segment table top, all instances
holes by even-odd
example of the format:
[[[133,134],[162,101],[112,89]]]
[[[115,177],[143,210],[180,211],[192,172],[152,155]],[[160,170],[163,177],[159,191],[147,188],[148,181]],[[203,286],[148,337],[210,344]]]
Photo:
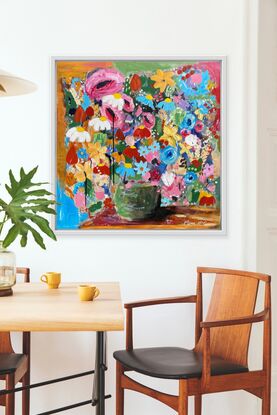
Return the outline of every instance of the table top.
[[[95,300],[83,302],[79,300],[77,286],[82,283],[62,283],[58,289],[48,289],[47,285],[42,283],[18,283],[13,288],[14,296],[6,297],[0,297],[0,331],[119,331],[124,330],[124,320],[119,283],[114,282],[100,283],[91,283],[97,285],[100,291],[100,295]],[[91,284],[88,281],[83,284]]]

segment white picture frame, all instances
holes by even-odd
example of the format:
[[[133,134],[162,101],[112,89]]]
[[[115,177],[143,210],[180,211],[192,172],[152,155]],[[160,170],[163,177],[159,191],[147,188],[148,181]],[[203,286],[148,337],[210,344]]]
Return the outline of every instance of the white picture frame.
[[[51,224],[52,228],[57,235],[83,235],[137,235],[172,235],[176,236],[179,235],[183,237],[198,236],[227,236],[227,193],[226,189],[227,183],[227,159],[226,155],[227,149],[227,140],[226,136],[227,126],[227,110],[226,106],[227,84],[226,80],[227,74],[227,57],[220,55],[208,56],[202,55],[200,56],[100,56],[95,57],[89,56],[55,56],[51,57],[51,97],[50,101],[51,149],[51,189],[56,198],[56,158],[57,154],[56,145],[56,129],[57,125],[56,102],[56,63],[60,61],[114,61],[118,60],[135,61],[194,61],[219,61],[221,65],[221,150],[220,155],[221,159],[220,202],[221,224],[221,229],[192,230],[186,229],[113,229],[109,228],[105,229],[87,229],[89,230],[79,229],[69,230],[56,228],[56,217],[51,215]]]

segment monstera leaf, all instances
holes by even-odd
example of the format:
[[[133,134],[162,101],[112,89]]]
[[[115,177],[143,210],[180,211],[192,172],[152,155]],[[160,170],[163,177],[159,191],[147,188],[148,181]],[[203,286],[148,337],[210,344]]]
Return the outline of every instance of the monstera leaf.
[[[20,237],[21,246],[25,247],[27,243],[28,234],[31,233],[35,241],[41,248],[46,249],[41,232],[45,234],[52,239],[56,241],[56,236],[50,227],[47,219],[39,214],[55,214],[55,210],[50,206],[56,203],[55,200],[51,199],[52,193],[43,188],[38,188],[47,183],[39,183],[31,182],[39,167],[36,167],[26,174],[23,168],[20,169],[20,180],[16,180],[12,171],[9,171],[10,184],[5,186],[7,191],[11,197],[10,203],[7,203],[0,199],[0,213],[4,214],[3,222],[0,221],[0,235],[5,222],[12,221],[12,226],[3,241],[3,246],[7,247],[18,237]]]

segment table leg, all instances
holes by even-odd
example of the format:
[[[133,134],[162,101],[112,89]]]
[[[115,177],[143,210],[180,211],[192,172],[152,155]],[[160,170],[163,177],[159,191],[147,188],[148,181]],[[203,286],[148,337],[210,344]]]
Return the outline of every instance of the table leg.
[[[105,415],[105,381],[106,359],[106,333],[102,332],[97,332],[96,337],[96,353],[95,372],[93,390],[93,401],[96,402],[96,415]]]

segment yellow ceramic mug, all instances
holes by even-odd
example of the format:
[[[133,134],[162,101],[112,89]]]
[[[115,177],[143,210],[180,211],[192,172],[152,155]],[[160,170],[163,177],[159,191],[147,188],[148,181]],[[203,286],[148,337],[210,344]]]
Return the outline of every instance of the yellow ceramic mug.
[[[40,278],[41,281],[45,283],[47,283],[49,289],[56,289],[59,287],[61,280],[61,273],[53,272],[45,272]]]
[[[91,301],[94,299],[99,296],[100,292],[98,288],[96,286],[92,285],[79,285],[78,290],[79,297],[81,301]]]

